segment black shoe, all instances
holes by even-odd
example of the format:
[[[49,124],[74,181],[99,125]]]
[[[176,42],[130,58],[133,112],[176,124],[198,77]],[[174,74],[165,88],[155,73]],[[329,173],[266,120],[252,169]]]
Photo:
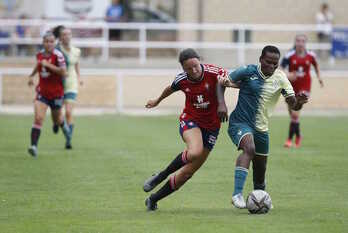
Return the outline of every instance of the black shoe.
[[[152,201],[150,197],[145,200],[145,205],[147,209],[147,211],[153,211],[157,210],[158,206],[157,208],[157,203]]]
[[[59,130],[59,125],[54,124],[52,128],[52,129],[55,135],[56,134],[57,134]]]
[[[69,150],[73,149],[72,148],[71,142],[69,142],[67,141],[65,145],[65,149]]]
[[[31,156],[36,157],[37,155],[37,147],[33,145],[32,146],[28,148],[28,152]]]
[[[146,192],[148,192],[154,189],[160,182],[158,179],[159,173],[155,173],[157,174],[154,174],[144,182],[143,189]]]

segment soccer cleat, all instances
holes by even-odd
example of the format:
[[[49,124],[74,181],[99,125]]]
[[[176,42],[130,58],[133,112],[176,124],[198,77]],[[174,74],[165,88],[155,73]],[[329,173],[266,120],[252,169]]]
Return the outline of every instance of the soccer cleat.
[[[36,157],[37,155],[37,147],[35,145],[31,145],[33,146],[29,147],[28,151],[31,156]]]
[[[158,179],[157,179],[159,175],[159,173],[155,173],[157,174],[154,174],[144,182],[143,189],[146,192],[148,192],[154,189],[160,182],[158,182]]]
[[[55,124],[54,123],[52,129],[55,135],[56,134],[57,134],[59,130],[59,125]]]
[[[65,148],[66,149],[70,150],[71,149],[72,149],[71,141],[69,140],[70,141],[66,141]]]
[[[152,197],[148,197],[145,201],[145,205],[147,209],[147,211],[155,211],[158,207],[157,208],[157,203],[152,201],[151,198]]]
[[[301,146],[302,138],[303,137],[296,137],[295,142],[295,147],[298,148]]]
[[[291,139],[287,139],[284,145],[285,148],[288,148],[292,147],[292,140]]]
[[[243,197],[242,193],[239,193],[233,196],[232,197],[232,204],[237,208],[242,209],[246,208],[246,203]]]

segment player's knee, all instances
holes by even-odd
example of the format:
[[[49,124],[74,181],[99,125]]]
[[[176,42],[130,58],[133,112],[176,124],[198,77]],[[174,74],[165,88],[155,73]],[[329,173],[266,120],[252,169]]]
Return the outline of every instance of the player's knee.
[[[42,126],[44,118],[43,116],[37,115],[34,117],[34,124],[40,126]]]
[[[250,143],[251,144],[246,145],[244,148],[244,152],[247,156],[251,158],[251,159],[254,158],[255,152],[255,145],[254,145]]]
[[[197,147],[195,148],[189,149],[187,152],[188,156],[188,160],[191,162],[198,159],[203,153],[204,149],[203,151],[203,147]]]

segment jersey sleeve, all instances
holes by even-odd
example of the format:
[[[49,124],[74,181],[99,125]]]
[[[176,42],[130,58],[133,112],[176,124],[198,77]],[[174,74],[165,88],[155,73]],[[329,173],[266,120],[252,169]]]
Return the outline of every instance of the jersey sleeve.
[[[229,73],[229,79],[234,82],[242,81],[243,80],[249,76],[249,71],[247,66],[242,66],[244,67],[241,67]]]
[[[58,51],[57,53],[56,51],[57,59],[57,66],[61,68],[66,68],[66,64],[64,56],[62,53],[63,52]]]
[[[286,56],[282,58],[280,65],[283,69],[287,68],[289,65],[290,61],[289,57]]]
[[[185,79],[186,79],[187,76],[186,73],[183,72],[183,73],[178,74],[175,78],[171,85],[171,87],[173,91],[177,91],[181,89],[180,82]]]
[[[294,96],[295,94],[292,86],[290,82],[286,76],[284,72],[282,72],[282,87],[281,94],[282,94],[284,98],[286,98],[290,96]]]

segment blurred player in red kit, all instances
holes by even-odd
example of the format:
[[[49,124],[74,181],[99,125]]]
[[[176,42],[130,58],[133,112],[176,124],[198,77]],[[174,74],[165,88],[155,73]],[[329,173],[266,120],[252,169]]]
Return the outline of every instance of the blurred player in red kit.
[[[45,118],[48,107],[51,109],[52,118],[56,124],[60,125],[64,134],[66,139],[66,143],[70,144],[70,133],[69,128],[65,121],[61,110],[63,103],[64,91],[63,84],[63,80],[66,74],[66,64],[62,53],[55,48],[55,38],[51,31],[47,31],[43,37],[43,48],[36,56],[37,63],[29,77],[28,85],[33,87],[34,83],[33,79],[36,73],[39,73],[39,82],[36,88],[37,94],[34,103],[34,122],[31,131],[31,145],[27,151],[33,156],[37,156],[37,147],[42,125]]]
[[[320,77],[319,69],[315,54],[311,51],[307,51],[306,46],[307,36],[300,34],[295,37],[295,44],[294,48],[287,53],[281,62],[281,67],[286,71],[288,78],[291,83],[296,94],[303,93],[309,96],[311,89],[311,66],[313,65],[314,69],[320,85],[322,87],[324,86],[323,81]],[[302,139],[300,131],[300,123],[299,119],[300,111],[294,111],[289,108],[289,112],[291,120],[289,128],[289,133],[288,138],[283,146],[289,148],[292,146],[292,140],[294,135],[296,135],[295,144],[296,147],[300,147]]]

